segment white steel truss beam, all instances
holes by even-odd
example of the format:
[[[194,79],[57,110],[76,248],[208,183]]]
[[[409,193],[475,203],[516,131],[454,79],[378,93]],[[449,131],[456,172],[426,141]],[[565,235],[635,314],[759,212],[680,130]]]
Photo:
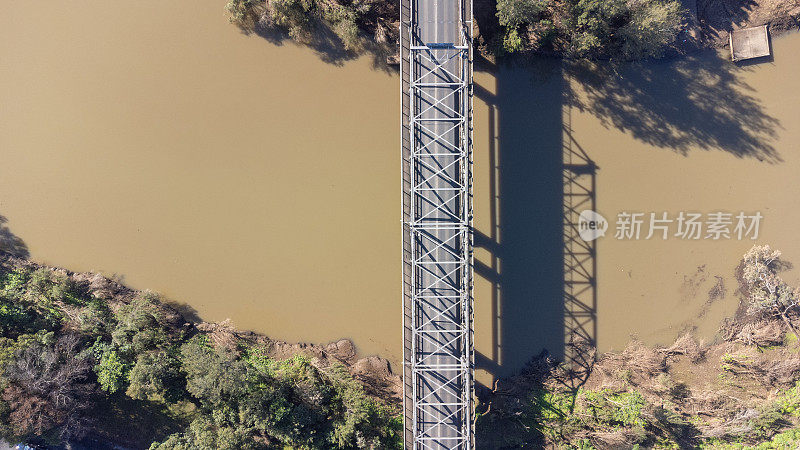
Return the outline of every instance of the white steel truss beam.
[[[413,403],[406,420],[411,422],[409,449],[474,449],[472,389],[474,363],[472,335],[472,206],[471,202],[472,160],[471,154],[472,76],[471,18],[462,21],[459,43],[424,42],[419,36],[420,26],[413,21],[415,0],[411,0],[411,21],[408,32],[408,60],[403,62],[408,74],[408,136],[410,159],[408,163],[408,215],[405,221],[409,251],[404,255],[409,272],[410,324],[410,354],[404,363],[410,366],[405,384]],[[462,14],[465,0],[456,0],[452,3]]]

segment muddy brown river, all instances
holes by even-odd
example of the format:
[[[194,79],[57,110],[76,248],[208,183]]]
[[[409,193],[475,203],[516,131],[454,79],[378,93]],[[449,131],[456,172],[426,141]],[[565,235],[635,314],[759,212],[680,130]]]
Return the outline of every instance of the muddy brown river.
[[[206,320],[223,320],[285,340],[322,342],[351,337],[363,354],[381,354],[397,364],[401,349],[400,240],[399,78],[395,73],[375,68],[369,58],[350,60],[285,43],[281,45],[241,33],[224,18],[224,1],[111,3],[94,0],[69,5],[36,0],[0,6],[0,211],[10,232],[22,239],[34,259],[75,270],[98,270],[192,307]],[[800,127],[800,34],[774,39],[774,60],[739,67],[726,61],[726,53],[703,52],[684,59],[619,68],[566,66],[546,60],[532,68],[484,68],[475,74],[476,343],[481,382],[511,372],[545,348],[558,357],[565,357],[564,332],[579,327],[597,340],[600,350],[620,349],[632,338],[663,345],[687,329],[712,340],[721,319],[736,309],[734,268],[739,257],[755,242],[781,247],[787,259],[800,262],[798,186]],[[677,216],[681,213],[761,213],[758,239],[697,239],[647,237],[647,222],[639,239],[615,239],[619,212]],[[564,191],[581,193],[610,225],[579,270],[563,246]],[[565,278],[595,280],[579,296],[586,313],[578,319],[564,318]],[[579,176],[569,182],[562,167],[566,157]],[[787,278],[800,282],[794,270]]]

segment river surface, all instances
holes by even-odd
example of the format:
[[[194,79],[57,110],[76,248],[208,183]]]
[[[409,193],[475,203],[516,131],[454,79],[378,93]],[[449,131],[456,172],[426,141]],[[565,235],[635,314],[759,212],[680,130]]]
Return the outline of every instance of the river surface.
[[[94,270],[121,277],[133,287],[158,291],[171,301],[190,304],[205,321],[231,319],[236,326],[290,341],[323,342],[352,337],[362,354],[379,354],[398,364],[401,349],[400,238],[399,78],[396,73],[375,68],[370,58],[344,60],[336,55],[243,35],[225,19],[222,1],[111,3],[91,0],[75,5],[34,0],[0,6],[0,212],[8,221],[6,231],[20,237],[34,259],[75,270]],[[545,347],[558,358],[565,357],[564,331],[580,328],[597,340],[600,350],[621,349],[632,338],[664,345],[686,329],[712,340],[721,320],[736,309],[734,266],[753,242],[774,244],[789,260],[800,261],[798,185],[800,128],[800,34],[774,40],[774,61],[735,67],[723,53],[703,52],[684,59],[623,68],[611,76],[607,65],[582,69],[546,60],[532,68],[483,68],[475,73],[476,344],[482,381],[512,372]],[[647,222],[639,239],[615,239],[617,214],[624,212],[676,216],[681,212],[762,213],[758,239],[683,240],[677,237],[646,239]],[[584,189],[586,202],[607,219],[610,226],[579,273],[563,246],[563,192]],[[589,312],[584,319],[564,319],[564,281],[589,274],[591,290],[578,295]],[[594,168],[567,183],[562,169],[566,157],[576,166]],[[794,270],[786,277],[800,282]]]

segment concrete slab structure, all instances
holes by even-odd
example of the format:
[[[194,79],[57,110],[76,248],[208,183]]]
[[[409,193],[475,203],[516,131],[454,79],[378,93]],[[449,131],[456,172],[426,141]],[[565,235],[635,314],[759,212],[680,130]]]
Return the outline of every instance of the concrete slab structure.
[[[730,32],[729,39],[732,61],[739,61],[771,55],[770,50],[767,25],[761,26],[737,30]]]

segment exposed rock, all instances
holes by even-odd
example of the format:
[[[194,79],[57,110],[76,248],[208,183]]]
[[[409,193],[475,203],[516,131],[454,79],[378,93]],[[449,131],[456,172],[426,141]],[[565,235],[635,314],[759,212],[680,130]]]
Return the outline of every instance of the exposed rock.
[[[355,347],[351,340],[342,339],[341,340],[327,344],[324,348],[326,353],[342,361],[346,361],[348,362],[354,360],[357,356]]]
[[[353,367],[353,372],[362,376],[371,374],[383,377],[390,377],[392,374],[388,360],[375,356],[371,356],[357,360]]]

